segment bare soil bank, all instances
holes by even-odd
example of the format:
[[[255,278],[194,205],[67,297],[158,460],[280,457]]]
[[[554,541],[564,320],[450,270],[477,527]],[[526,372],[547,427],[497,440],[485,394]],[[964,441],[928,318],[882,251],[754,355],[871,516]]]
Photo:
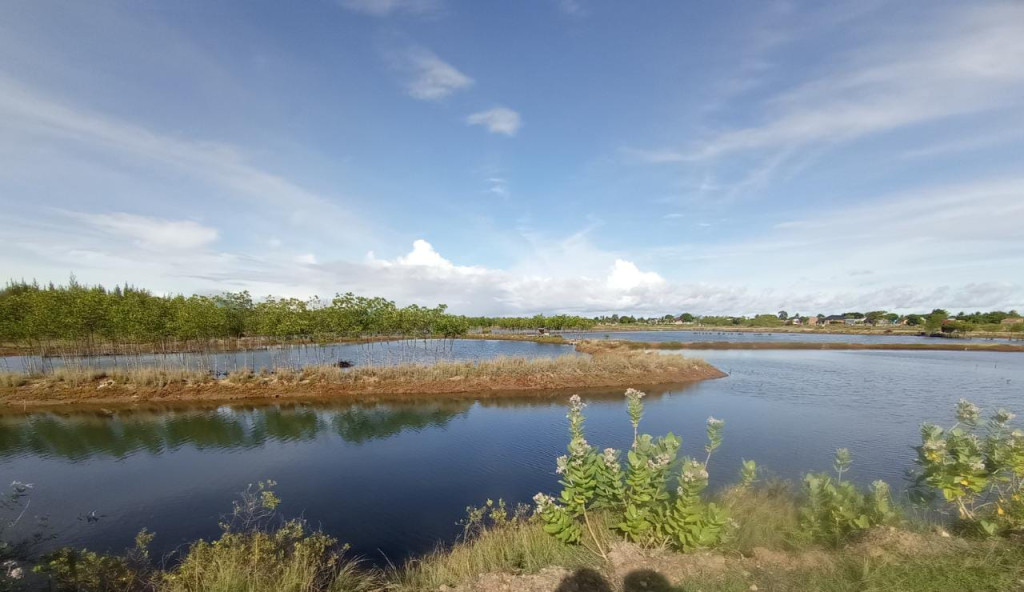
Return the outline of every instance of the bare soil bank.
[[[482,362],[444,362],[432,365],[412,365],[342,369],[331,367],[311,367],[300,370],[280,369],[273,372],[236,372],[223,379],[196,372],[153,369],[120,372],[96,370],[69,371],[30,378],[7,376],[0,385],[0,410],[59,406],[73,404],[120,404],[145,402],[270,400],[291,399],[343,399],[349,401],[405,400],[420,398],[484,398],[514,396],[579,388],[650,386],[690,382],[721,377],[725,374],[702,360],[640,352],[623,351],[588,357],[570,356],[548,359],[501,358]]]
[[[1024,352],[1024,345],[1007,344],[1003,343],[991,344],[953,342],[947,343],[846,343],[794,342],[732,342],[718,341],[696,342],[640,342],[624,340],[586,340],[578,343],[576,349],[581,352],[592,354],[636,350],[863,350],[958,351],[1013,352]]]

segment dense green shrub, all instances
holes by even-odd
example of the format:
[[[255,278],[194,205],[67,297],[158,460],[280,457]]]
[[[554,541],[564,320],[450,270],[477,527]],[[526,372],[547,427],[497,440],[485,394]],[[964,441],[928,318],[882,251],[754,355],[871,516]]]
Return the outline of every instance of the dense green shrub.
[[[921,488],[939,493],[943,502],[954,510],[961,522],[989,535],[1024,531],[1024,432],[1012,426],[1014,414],[1002,409],[995,412],[985,424],[983,434],[980,427],[981,411],[977,406],[965,400],[960,400],[956,409],[957,423],[947,430],[930,423],[923,425],[921,431],[922,444],[916,448],[918,467],[917,483]]]
[[[557,499],[542,493],[535,496],[536,512],[544,523],[544,530],[563,543],[584,545],[604,558],[605,554],[593,523],[593,512],[602,511],[611,515],[619,533],[628,540],[647,545],[668,545],[683,551],[716,546],[724,537],[727,518],[723,509],[702,499],[708,483],[707,469],[712,453],[721,445],[723,422],[710,417],[707,424],[708,443],[703,461],[684,457],[678,476],[678,486],[671,492],[669,486],[680,445],[680,439],[671,433],[659,438],[639,433],[638,427],[643,411],[641,392],[631,389],[626,393],[628,410],[634,430],[634,441],[626,456],[625,470],[621,467],[619,451],[610,448],[599,453],[584,438],[583,404],[578,396],[571,397],[568,415],[570,438],[568,454],[557,459],[556,468],[562,489]]]
[[[801,510],[801,523],[811,538],[825,543],[838,544],[852,534],[880,525],[895,522],[897,515],[892,505],[890,487],[883,481],[874,481],[866,493],[849,481],[844,482],[842,476],[849,469],[852,459],[847,449],[840,449],[836,452],[834,466],[837,475],[835,479],[827,473],[806,474],[803,481],[806,504]]]

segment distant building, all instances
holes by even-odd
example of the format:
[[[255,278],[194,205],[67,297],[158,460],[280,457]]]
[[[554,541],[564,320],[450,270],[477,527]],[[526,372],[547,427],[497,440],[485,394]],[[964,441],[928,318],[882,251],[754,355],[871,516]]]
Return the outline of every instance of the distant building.
[[[807,317],[806,324],[811,325],[817,325],[819,322],[819,318],[816,316]]]

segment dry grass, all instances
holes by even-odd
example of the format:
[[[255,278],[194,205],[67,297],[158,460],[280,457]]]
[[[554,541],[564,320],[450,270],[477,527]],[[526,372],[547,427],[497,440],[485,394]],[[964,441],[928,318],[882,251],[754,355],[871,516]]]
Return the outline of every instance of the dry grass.
[[[482,361],[444,361],[433,364],[414,364],[344,368],[321,366],[254,371],[239,368],[220,380],[203,371],[168,368],[150,368],[123,370],[61,369],[49,374],[24,378],[5,377],[0,386],[0,404],[17,405],[153,400],[230,400],[242,398],[360,396],[414,396],[456,394],[478,396],[497,396],[506,393],[597,387],[648,386],[721,377],[722,373],[702,360],[673,355],[626,351],[592,356],[569,355],[553,358],[499,358]]]

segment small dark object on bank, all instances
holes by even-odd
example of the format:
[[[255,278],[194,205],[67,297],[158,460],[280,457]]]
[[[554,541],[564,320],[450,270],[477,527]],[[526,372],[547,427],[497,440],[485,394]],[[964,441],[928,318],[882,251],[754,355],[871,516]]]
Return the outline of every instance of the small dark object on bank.
[[[338,360],[340,361],[336,362],[335,366],[341,368],[349,368],[353,366],[354,366],[353,362],[346,360]]]

